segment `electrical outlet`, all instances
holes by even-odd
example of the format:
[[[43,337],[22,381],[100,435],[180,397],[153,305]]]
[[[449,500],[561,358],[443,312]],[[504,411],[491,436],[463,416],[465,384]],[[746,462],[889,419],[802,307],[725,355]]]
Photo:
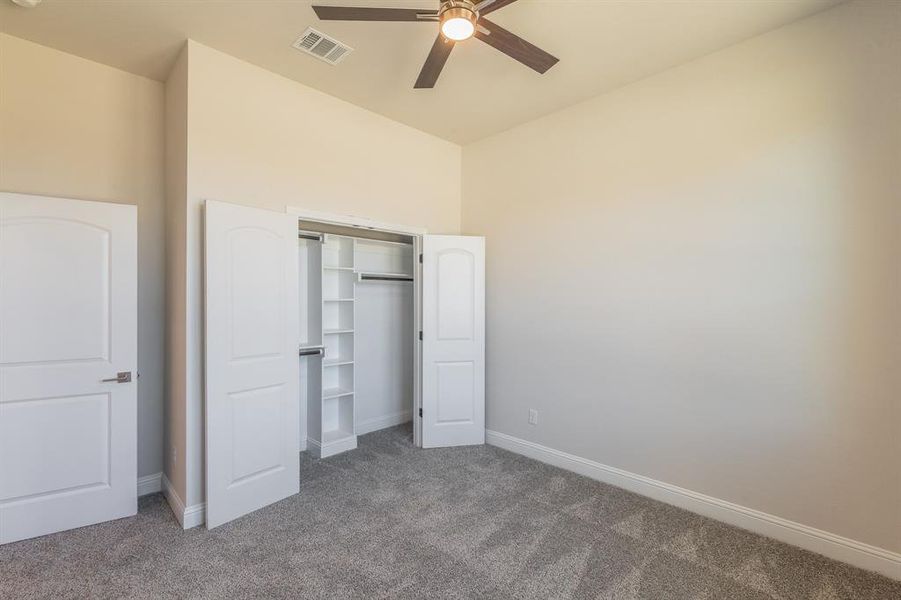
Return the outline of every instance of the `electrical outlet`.
[[[171,445],[170,448],[170,463],[173,467],[177,462],[177,454],[175,445]]]
[[[528,420],[529,424],[533,425],[537,425],[538,423],[538,411],[534,409],[529,409],[529,413]]]

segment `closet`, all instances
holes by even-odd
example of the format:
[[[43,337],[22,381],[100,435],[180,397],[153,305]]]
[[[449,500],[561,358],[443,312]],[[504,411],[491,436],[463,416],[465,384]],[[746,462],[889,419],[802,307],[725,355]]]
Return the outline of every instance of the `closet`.
[[[298,238],[300,394],[307,411],[301,415],[301,439],[306,438],[308,451],[323,458],[357,447],[357,435],[411,421],[413,417],[414,376],[414,268],[413,237],[396,236],[397,241],[348,235],[315,231],[316,223],[302,223]]]
[[[424,448],[485,443],[484,348],[485,240],[480,237],[426,234],[425,230],[289,208],[283,213],[216,201],[206,201],[204,225],[204,389],[206,522],[210,529],[300,491],[299,454],[305,450],[324,460],[357,447],[359,435],[413,420],[413,445]]]

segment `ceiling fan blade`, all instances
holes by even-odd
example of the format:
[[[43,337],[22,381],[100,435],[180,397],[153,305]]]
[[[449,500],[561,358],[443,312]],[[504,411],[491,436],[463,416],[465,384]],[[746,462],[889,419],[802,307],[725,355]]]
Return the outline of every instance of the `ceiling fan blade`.
[[[482,0],[482,2],[478,2],[475,9],[482,15],[491,13],[518,0]]]
[[[475,37],[540,73],[544,73],[556,64],[560,60],[555,57],[487,19],[479,17],[477,29],[476,27]]]
[[[312,6],[320,20],[367,21],[428,21],[437,19],[437,11],[424,9],[384,8],[349,7],[325,6]]]
[[[454,42],[447,39],[439,33],[436,39],[414,86],[414,89],[433,88],[454,46]]]

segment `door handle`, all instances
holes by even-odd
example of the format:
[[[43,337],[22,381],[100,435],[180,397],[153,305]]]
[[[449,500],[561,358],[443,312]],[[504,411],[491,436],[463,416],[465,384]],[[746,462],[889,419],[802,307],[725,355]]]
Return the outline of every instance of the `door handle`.
[[[118,372],[116,377],[112,378],[102,379],[101,382],[128,383],[132,381],[132,372]]]

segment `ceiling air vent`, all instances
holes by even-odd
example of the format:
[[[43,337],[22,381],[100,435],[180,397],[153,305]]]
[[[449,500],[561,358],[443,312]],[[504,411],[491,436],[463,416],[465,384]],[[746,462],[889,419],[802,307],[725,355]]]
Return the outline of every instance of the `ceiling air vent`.
[[[308,28],[303,35],[298,38],[293,45],[294,48],[332,64],[337,64],[354,50],[350,47],[312,28]]]

